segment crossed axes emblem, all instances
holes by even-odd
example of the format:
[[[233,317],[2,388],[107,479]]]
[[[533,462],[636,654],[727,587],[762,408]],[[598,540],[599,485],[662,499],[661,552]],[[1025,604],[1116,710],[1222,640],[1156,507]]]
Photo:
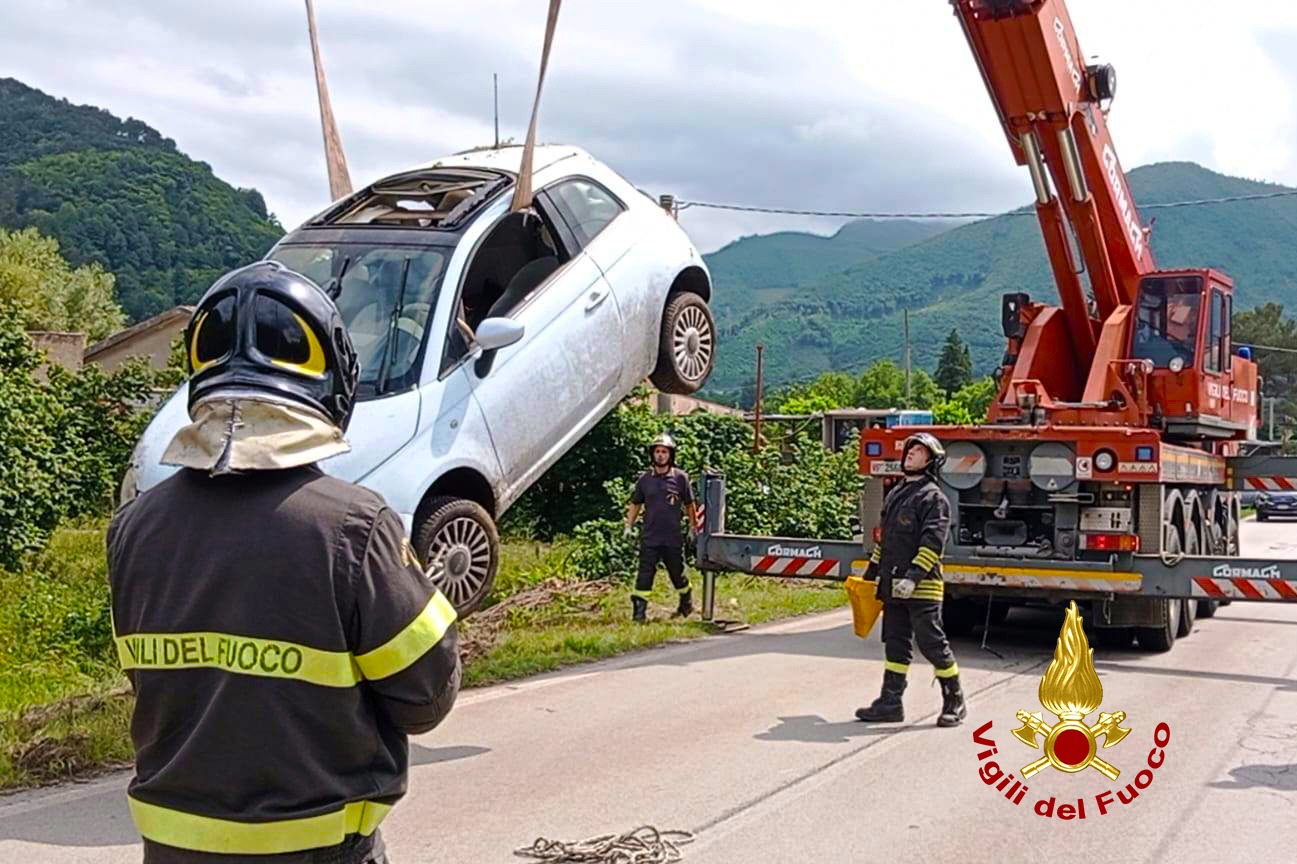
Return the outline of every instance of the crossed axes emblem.
[[[1119,727],[1126,718],[1126,712],[1100,713],[1099,720],[1092,727],[1082,723],[1083,715],[1063,715],[1057,724],[1044,724],[1041,714],[1018,710],[1015,717],[1024,725],[1012,732],[1015,737],[1032,748],[1041,749],[1042,745],[1036,736],[1043,736],[1045,755],[1021,769],[1023,779],[1029,778],[1051,764],[1068,773],[1075,773],[1092,766],[1111,780],[1116,780],[1120,771],[1097,755],[1097,739],[1103,735],[1105,749],[1116,745],[1130,733],[1131,729]],[[1056,752],[1061,740],[1064,753]],[[1082,756],[1082,736],[1085,752]]]

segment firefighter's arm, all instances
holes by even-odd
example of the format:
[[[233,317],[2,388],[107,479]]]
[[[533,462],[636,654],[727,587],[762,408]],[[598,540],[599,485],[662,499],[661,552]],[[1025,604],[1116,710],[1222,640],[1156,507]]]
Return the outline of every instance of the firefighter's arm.
[[[879,567],[881,559],[881,554],[882,546],[881,541],[875,543],[872,550],[868,564],[862,577],[866,580],[877,580],[879,573]]]
[[[943,553],[950,522],[950,509],[948,501],[939,490],[933,490],[919,506],[920,515],[922,519],[916,553],[907,572],[907,577],[917,582],[932,574],[938,566]]]
[[[354,585],[354,611],[351,629],[355,662],[388,721],[408,734],[421,734],[437,726],[449,713],[457,697],[462,674],[457,643],[456,614],[451,604],[426,578],[396,514],[384,507],[374,521]]]
[[[645,499],[641,481],[637,481],[632,492],[631,500],[628,504],[624,528],[624,534],[630,536],[634,523],[638,518],[643,506]]]
[[[683,484],[682,498],[685,505],[685,510],[688,520],[688,530],[691,536],[696,534],[698,522],[697,517],[697,503],[695,498],[691,481],[687,474],[682,475]]]

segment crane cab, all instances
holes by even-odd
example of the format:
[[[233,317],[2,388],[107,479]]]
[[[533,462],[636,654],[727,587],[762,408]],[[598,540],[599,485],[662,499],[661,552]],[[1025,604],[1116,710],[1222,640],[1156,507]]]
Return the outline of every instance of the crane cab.
[[[1141,278],[1133,316],[1128,357],[1151,367],[1149,398],[1156,426],[1159,418],[1169,437],[1180,439],[1255,440],[1259,407],[1256,364],[1233,353],[1231,337],[1233,282],[1224,273],[1208,270],[1159,271]]]

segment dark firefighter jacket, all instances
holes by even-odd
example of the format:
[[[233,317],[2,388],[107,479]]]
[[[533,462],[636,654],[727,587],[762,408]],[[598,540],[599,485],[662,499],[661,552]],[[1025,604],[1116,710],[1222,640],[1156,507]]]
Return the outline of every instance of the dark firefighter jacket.
[[[884,600],[891,600],[891,586],[894,581],[909,578],[917,584],[911,599],[918,601],[941,601],[944,595],[941,562],[950,521],[950,504],[936,482],[929,477],[897,484],[884,500],[881,522],[881,541],[875,545],[871,558],[871,568],[878,578],[878,596]]]
[[[186,468],[119,510],[107,532],[115,647],[137,695],[131,731],[137,757],[128,803],[150,862],[195,861],[195,852],[239,855],[240,862],[293,852],[275,861],[318,861],[304,850],[355,845],[369,837],[407,787],[407,736],[435,727],[453,706],[460,680],[454,609],[424,577],[399,520],[378,495],[308,467],[214,477]]]

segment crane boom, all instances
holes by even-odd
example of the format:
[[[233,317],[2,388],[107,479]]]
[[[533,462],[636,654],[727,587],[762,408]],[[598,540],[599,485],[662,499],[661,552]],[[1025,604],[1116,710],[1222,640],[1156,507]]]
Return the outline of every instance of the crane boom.
[[[1106,122],[1107,107],[1115,94],[1116,74],[1110,65],[1087,65],[1064,0],[951,0],[1016,161],[1029,169],[1036,196],[1036,209],[1062,308],[1031,303],[1026,294],[1007,295],[1002,317],[1009,342],[999,400],[990,413],[992,421],[1038,422],[1038,408],[1061,422],[1102,425],[1161,426],[1183,438],[1242,439],[1254,434],[1255,366],[1231,356],[1228,323],[1234,284],[1214,269],[1160,272]],[[1221,396],[1245,391],[1245,401]]]
[[[1051,259],[1071,261],[1071,245],[1056,248],[1067,239],[1058,230],[1053,201],[1058,200],[1074,233],[1092,287],[1100,319],[1105,319],[1120,306],[1134,303],[1141,277],[1155,269],[1155,260],[1107,126],[1103,103],[1113,97],[1116,78],[1111,66],[1083,66],[1081,48],[1063,0],[952,0],[999,116],[1015,160],[1031,170]],[[1047,175],[1059,193],[1056,199],[1050,190]]]

